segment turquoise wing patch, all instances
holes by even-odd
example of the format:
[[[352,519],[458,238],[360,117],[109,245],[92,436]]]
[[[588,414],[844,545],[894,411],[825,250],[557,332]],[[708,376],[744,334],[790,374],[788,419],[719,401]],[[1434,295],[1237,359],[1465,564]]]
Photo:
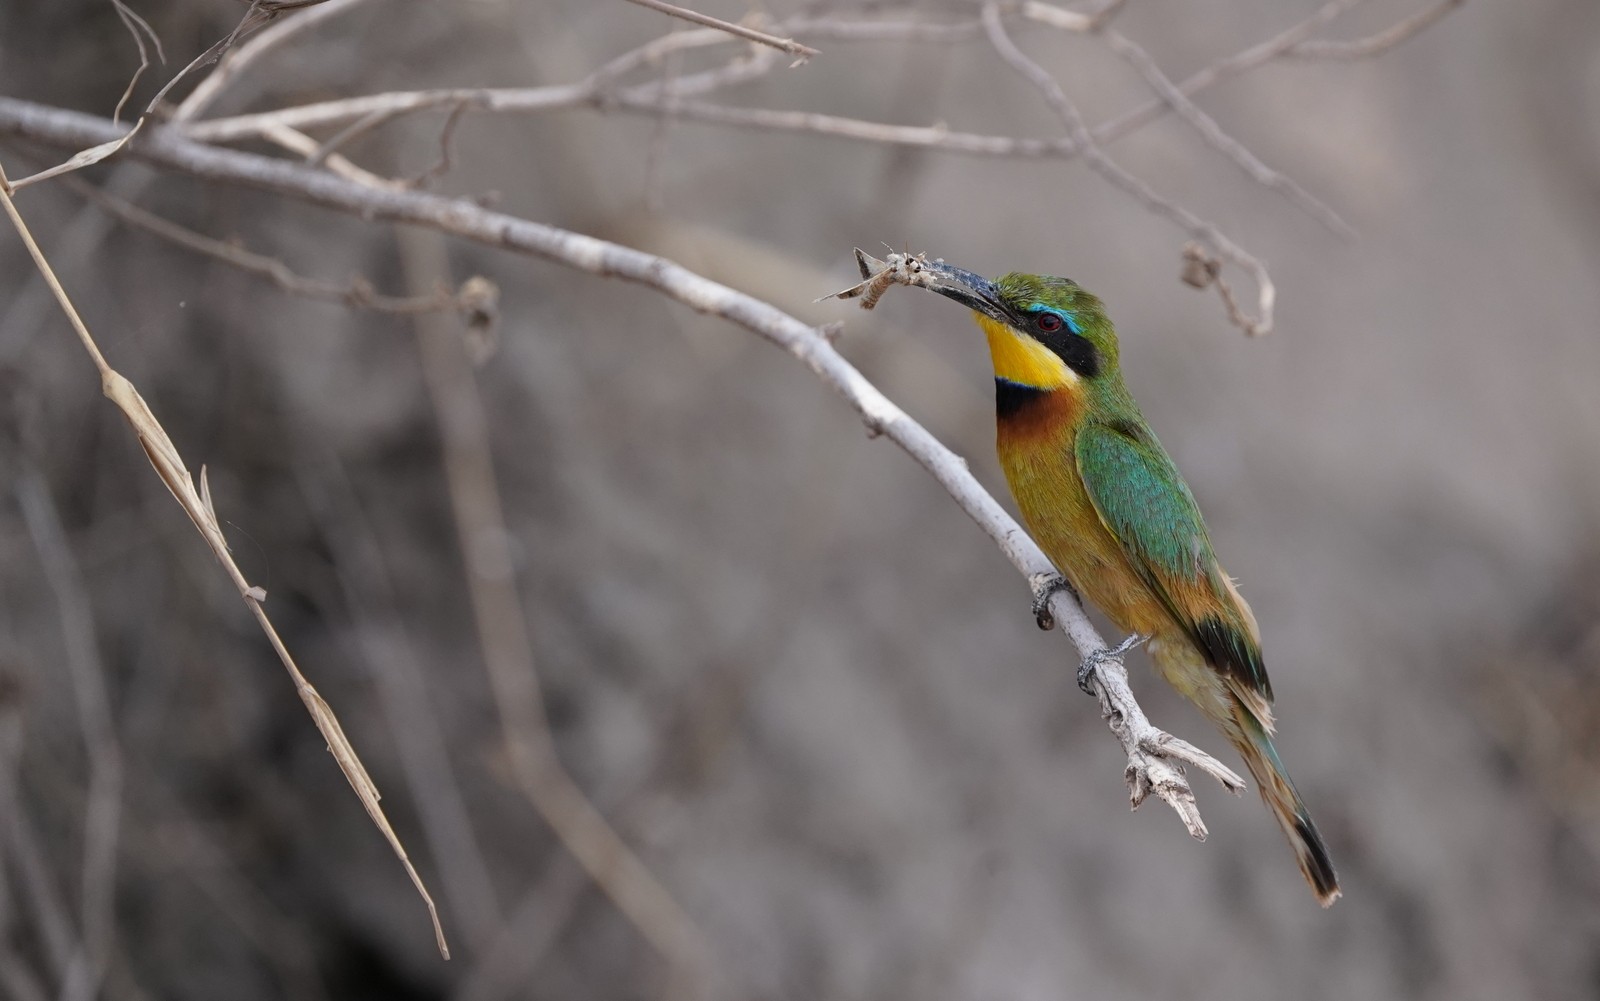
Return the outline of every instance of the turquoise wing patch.
[[[1271,700],[1271,693],[1259,648],[1239,622],[1226,591],[1198,506],[1174,464],[1149,432],[1131,421],[1111,425],[1089,424],[1078,432],[1075,457],[1089,496],[1104,525],[1116,536],[1136,573],[1217,669],[1234,676]],[[1178,607],[1171,590],[1179,582],[1205,585],[1218,599],[1218,615],[1204,615],[1197,621]]]
[[[1151,570],[1193,582],[1210,569],[1215,560],[1195,499],[1168,456],[1147,432],[1130,424],[1126,427],[1089,424],[1080,431],[1076,443],[1076,457],[1085,486],[1103,522],[1119,540],[1141,574]]]

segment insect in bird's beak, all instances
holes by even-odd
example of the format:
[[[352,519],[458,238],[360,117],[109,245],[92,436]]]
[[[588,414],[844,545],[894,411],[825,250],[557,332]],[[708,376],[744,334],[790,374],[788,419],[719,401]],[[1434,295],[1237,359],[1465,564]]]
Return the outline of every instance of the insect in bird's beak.
[[[896,285],[925,288],[936,292],[1008,325],[1021,326],[1026,323],[1008,308],[995,284],[979,275],[947,264],[941,259],[930,261],[922,254],[889,253],[887,260],[879,260],[856,248],[855,253],[862,281],[855,286],[819,299],[837,298],[841,299],[860,298],[862,309],[872,309],[887,289]]]

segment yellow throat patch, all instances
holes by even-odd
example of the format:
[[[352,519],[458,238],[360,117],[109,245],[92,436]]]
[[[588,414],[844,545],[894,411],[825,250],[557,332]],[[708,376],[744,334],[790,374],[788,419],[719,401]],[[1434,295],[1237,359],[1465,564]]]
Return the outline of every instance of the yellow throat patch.
[[[1081,379],[1062,359],[1042,343],[984,314],[974,312],[977,323],[984,332],[990,349],[995,376],[1006,381],[1047,391],[1076,385]]]

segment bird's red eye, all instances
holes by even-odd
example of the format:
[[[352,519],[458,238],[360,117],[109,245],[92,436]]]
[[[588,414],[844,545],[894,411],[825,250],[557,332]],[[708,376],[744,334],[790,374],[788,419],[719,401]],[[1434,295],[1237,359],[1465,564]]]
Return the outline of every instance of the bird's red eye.
[[[1064,319],[1057,313],[1042,310],[1035,321],[1038,328],[1043,332],[1052,333],[1060,330],[1065,324]]]

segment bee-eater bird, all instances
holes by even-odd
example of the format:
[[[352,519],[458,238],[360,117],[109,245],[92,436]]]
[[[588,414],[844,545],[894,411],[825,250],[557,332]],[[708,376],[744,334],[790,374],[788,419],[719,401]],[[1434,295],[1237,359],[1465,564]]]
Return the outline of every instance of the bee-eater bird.
[[[924,265],[924,285],[973,309],[991,352],[996,388],[998,453],[1006,477],[1029,531],[1074,589],[1103,610],[1119,629],[1148,637],[1151,657],[1163,677],[1218,726],[1243,757],[1267,805],[1284,831],[1317,898],[1326,907],[1341,893],[1326,847],[1273,746],[1272,696],[1254,615],[1218,562],[1195,500],[1176,467],[1157,440],[1122,380],[1116,333],[1099,299],[1068,279],[1013,273],[994,281],[938,262]]]

